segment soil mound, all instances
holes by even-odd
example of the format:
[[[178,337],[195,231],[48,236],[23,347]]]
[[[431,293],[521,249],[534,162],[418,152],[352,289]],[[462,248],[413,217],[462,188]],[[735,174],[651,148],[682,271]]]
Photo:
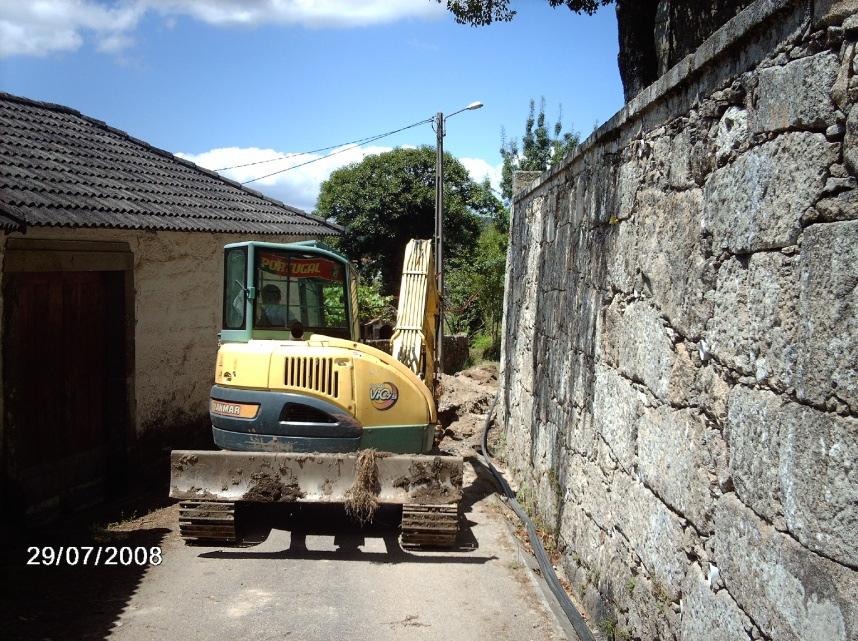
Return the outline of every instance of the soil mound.
[[[496,365],[482,365],[450,375],[441,375],[442,393],[438,405],[438,414],[443,436],[440,446],[442,451],[461,456],[469,456],[479,449],[479,443],[486,418],[498,388],[498,373]]]

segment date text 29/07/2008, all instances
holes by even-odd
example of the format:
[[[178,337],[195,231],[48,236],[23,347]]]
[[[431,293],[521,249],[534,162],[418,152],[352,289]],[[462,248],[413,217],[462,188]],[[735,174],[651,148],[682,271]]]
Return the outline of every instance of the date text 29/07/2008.
[[[27,548],[27,565],[42,566],[59,566],[63,565],[74,566],[80,565],[87,566],[130,566],[159,565],[163,560],[162,548],[156,546],[152,547],[110,546],[62,546],[58,547],[48,546],[32,546]]]

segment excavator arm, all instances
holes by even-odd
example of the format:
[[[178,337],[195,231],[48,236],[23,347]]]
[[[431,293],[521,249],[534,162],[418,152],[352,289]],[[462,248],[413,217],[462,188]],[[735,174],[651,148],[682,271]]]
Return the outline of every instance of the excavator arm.
[[[435,278],[435,269],[431,240],[412,239],[407,245],[404,260],[396,324],[391,340],[393,357],[403,363],[422,379],[434,396],[437,388],[435,379],[436,365],[436,331],[439,319],[439,298]]]

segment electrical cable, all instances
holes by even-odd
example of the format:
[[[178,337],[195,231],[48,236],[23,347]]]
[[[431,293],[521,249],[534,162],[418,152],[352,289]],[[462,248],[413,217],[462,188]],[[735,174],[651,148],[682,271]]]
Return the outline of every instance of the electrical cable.
[[[329,158],[333,156],[350,150],[355,147],[347,147],[321,157],[312,159],[299,164],[242,182],[240,184],[244,185],[272,176],[300,167]],[[410,128],[429,122],[429,120],[425,120],[391,132],[389,132],[363,140],[363,142],[372,142]]]
[[[504,477],[494,466],[488,453],[488,433],[491,426],[493,413],[500,394],[499,389],[490,407],[484,426],[481,443],[481,453],[488,468],[501,488],[506,502],[526,527],[530,543],[543,575],[549,588],[556,598],[581,641],[595,641],[593,636],[582,616],[571,601],[560,583],[549,558],[536,531],[534,524],[516,499],[514,493]]]
[[[351,146],[371,142],[432,121],[430,118],[402,127],[398,129],[340,144],[292,154],[287,154],[272,158],[213,170],[217,172],[257,165],[314,153],[325,151],[339,147],[346,146],[346,148],[334,153],[326,155],[286,169],[253,179],[241,184],[245,184],[279,173],[332,156],[352,148]]]

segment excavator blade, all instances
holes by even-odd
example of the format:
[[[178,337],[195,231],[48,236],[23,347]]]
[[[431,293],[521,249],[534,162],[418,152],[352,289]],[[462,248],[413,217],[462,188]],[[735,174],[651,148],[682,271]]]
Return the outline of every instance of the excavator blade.
[[[349,491],[355,486],[359,453],[337,454],[315,453],[279,453],[216,451],[190,451],[176,450],[171,453],[171,474],[170,497],[184,501],[274,503],[305,502],[332,503],[347,502]],[[379,504],[449,505],[457,503],[461,499],[463,459],[459,457],[375,453],[375,479],[370,479]]]

